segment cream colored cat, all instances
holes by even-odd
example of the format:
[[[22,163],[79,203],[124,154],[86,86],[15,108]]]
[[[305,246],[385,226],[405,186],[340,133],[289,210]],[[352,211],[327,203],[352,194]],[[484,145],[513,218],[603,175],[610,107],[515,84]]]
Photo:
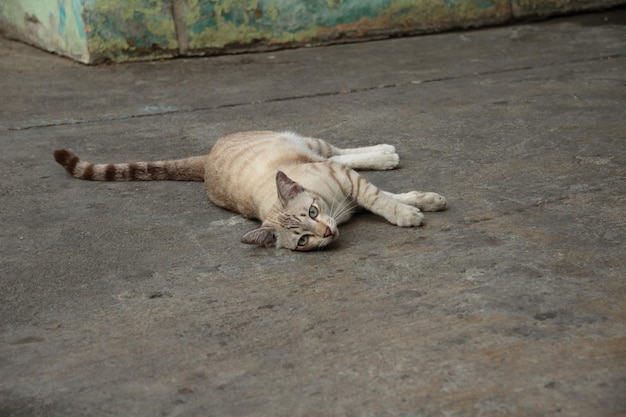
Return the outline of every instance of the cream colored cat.
[[[219,140],[208,155],[169,161],[141,162],[121,164],[94,164],[82,161],[68,150],[56,150],[54,158],[75,178],[90,180],[123,181],[136,180],[165,180],[204,181],[209,199],[216,205],[239,213],[248,218],[261,220],[262,226],[242,236],[242,243],[304,251],[325,247],[338,237],[338,225],[346,221],[359,206],[383,217],[393,224],[404,227],[419,226],[424,216],[419,210],[430,211],[444,210],[447,201],[437,193],[415,191],[399,194],[393,194],[381,190],[364,179],[353,169],[386,170],[396,168],[399,159],[394,147],[386,144],[352,149],[339,149],[322,140],[287,132],[283,133],[256,131],[231,134]]]

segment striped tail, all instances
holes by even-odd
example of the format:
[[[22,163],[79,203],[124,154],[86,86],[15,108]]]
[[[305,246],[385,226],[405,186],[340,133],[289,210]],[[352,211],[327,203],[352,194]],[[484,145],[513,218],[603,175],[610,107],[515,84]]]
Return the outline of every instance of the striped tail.
[[[69,173],[75,178],[87,180],[108,181],[141,181],[162,180],[185,181],[204,181],[204,167],[206,156],[199,156],[176,160],[167,161],[139,162],[116,164],[95,164],[83,161],[71,152],[67,150],[56,150],[53,157]]]

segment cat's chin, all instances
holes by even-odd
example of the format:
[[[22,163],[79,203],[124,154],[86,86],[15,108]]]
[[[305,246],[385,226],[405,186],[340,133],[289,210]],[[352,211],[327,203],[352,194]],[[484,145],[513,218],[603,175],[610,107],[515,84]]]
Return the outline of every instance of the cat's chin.
[[[319,249],[325,249],[339,238],[339,230],[335,228],[331,236],[324,238],[324,239],[318,248]]]
[[[334,239],[327,243],[324,243],[321,245],[317,247],[306,250],[308,251],[320,251],[331,250],[336,246],[336,242]]]

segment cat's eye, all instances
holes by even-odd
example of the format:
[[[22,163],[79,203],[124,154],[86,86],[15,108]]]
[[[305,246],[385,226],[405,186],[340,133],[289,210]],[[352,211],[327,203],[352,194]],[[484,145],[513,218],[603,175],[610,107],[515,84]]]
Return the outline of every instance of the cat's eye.
[[[318,216],[319,213],[317,208],[316,207],[312,205],[313,206],[310,206],[308,213],[311,218],[314,219]]]
[[[309,237],[308,235],[304,235],[300,237],[298,241],[298,246],[303,246],[307,244],[308,242]]]

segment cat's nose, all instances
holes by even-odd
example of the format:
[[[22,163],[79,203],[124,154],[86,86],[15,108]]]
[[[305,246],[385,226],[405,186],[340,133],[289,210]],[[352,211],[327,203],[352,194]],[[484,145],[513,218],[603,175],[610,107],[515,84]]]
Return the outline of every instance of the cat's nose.
[[[324,236],[326,238],[332,236],[333,236],[333,234],[330,228],[331,227],[327,227],[325,231]]]

